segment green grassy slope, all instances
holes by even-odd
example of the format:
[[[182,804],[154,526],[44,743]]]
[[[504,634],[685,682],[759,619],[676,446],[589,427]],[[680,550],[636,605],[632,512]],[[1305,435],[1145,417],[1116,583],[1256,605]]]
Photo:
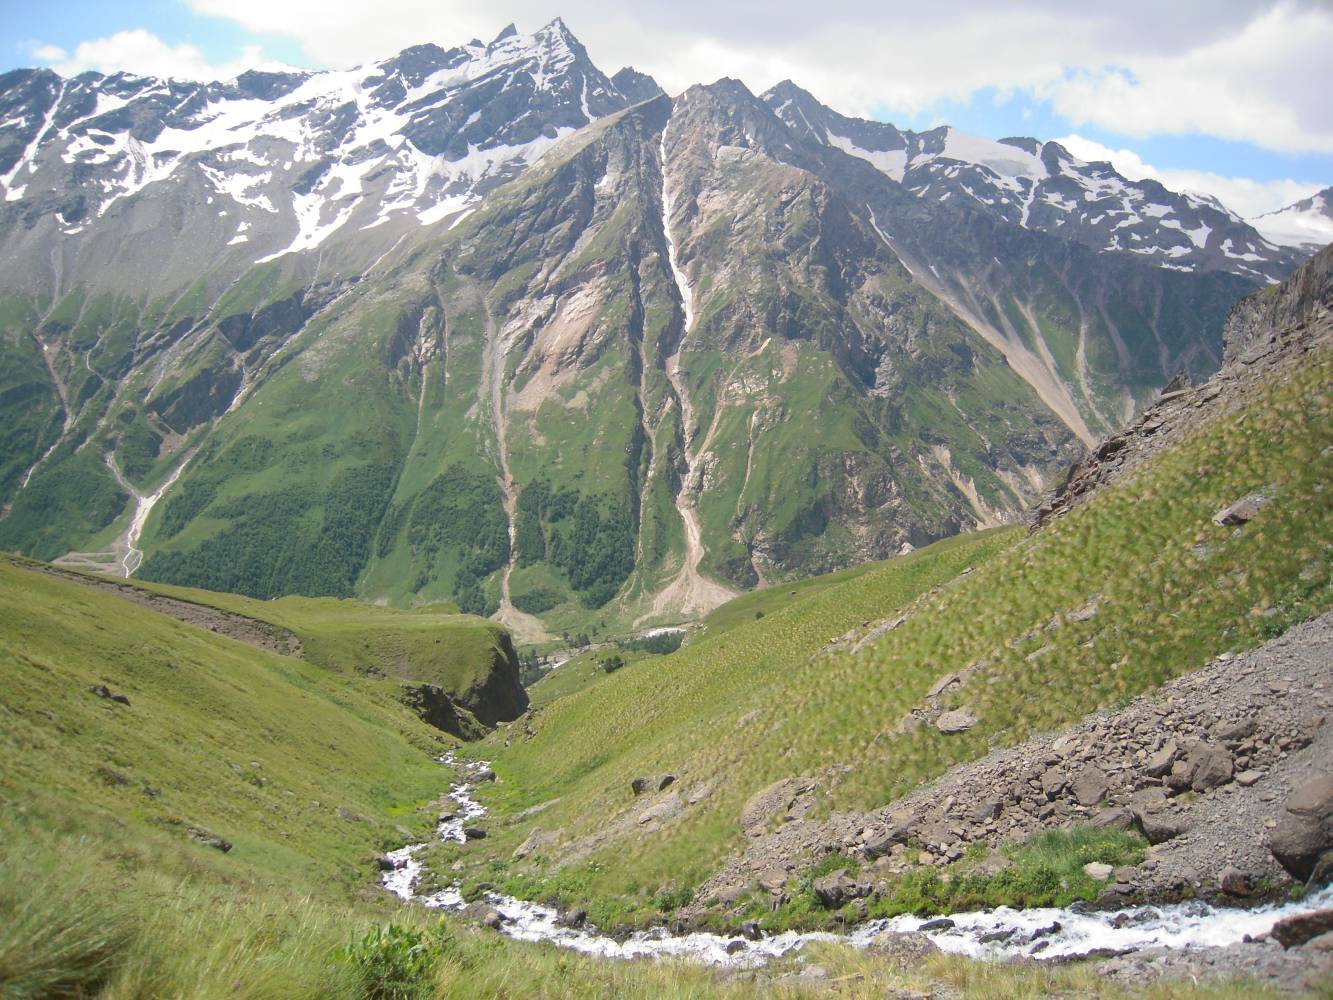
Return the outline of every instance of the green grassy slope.
[[[178,622],[113,595],[2,560],[0,569],[0,754],[0,995],[17,1000],[58,997],[148,1000],[165,996],[283,1000],[296,998],[605,997],[677,998],[823,995],[824,984],[781,983],[776,977],[796,969],[789,959],[758,980],[675,963],[598,961],[545,947],[519,944],[394,901],[374,888],[373,852],[425,835],[449,775],[431,760],[448,742],[395,704],[388,681],[351,677],[263,651]],[[946,983],[958,996],[1041,995],[1054,989],[1107,997],[1120,995],[1085,970],[988,967],[943,956],[915,969],[836,946],[819,946],[809,954],[859,998]],[[189,838],[191,826],[225,837],[235,845],[226,854]],[[128,706],[99,697],[88,688],[103,684],[129,698]],[[1217,990],[1215,996],[1255,995]]]
[[[1243,411],[1217,417],[1144,468],[1037,535],[1021,540],[1012,532],[962,538],[921,551],[711,639],[706,636],[646,671],[628,671],[550,705],[534,723],[535,737],[496,749],[496,770],[510,781],[494,789],[494,806],[505,813],[561,796],[540,818],[491,827],[496,857],[503,857],[534,825],[562,831],[564,842],[533,863],[517,885],[603,898],[605,914],[647,915],[688,896],[692,881],[743,841],[737,815],[748,797],[778,777],[827,774],[830,807],[872,807],[892,800],[955,763],[1075,720],[1096,707],[1117,704],[1228,649],[1246,648],[1333,604],[1328,556],[1333,520],[1324,492],[1333,470],[1329,359],[1326,352],[1251,399]],[[973,665],[979,673],[951,698],[970,707],[982,718],[975,730],[953,737],[897,725],[941,675]],[[683,789],[710,787],[710,794],[668,823],[640,826],[628,786],[632,775],[675,772]],[[818,655],[822,646],[861,621],[888,616],[920,594],[907,621],[858,654]],[[1240,531],[1212,524],[1212,513],[1256,488],[1276,497],[1262,515]],[[1096,598],[1097,615],[1081,623],[1064,617]],[[976,569],[947,587],[924,593],[969,565]]]

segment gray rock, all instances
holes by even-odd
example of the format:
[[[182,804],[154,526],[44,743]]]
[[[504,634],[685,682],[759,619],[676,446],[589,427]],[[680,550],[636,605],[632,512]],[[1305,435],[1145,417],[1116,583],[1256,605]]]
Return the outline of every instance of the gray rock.
[[[1218,874],[1218,886],[1226,894],[1242,898],[1249,897],[1253,892],[1253,887],[1249,877],[1243,870],[1229,864]]]
[[[751,941],[757,941],[762,939],[763,935],[762,931],[757,922],[753,920],[748,920],[741,923],[739,930],[742,936]]]
[[[478,840],[487,838],[487,832],[484,828],[475,826],[464,827],[462,832],[466,840]]]
[[[334,812],[336,817],[342,820],[350,822],[365,822],[364,818],[349,808],[340,806],[335,808]]]
[[[999,799],[989,798],[980,801],[973,811],[972,818],[974,823],[980,824],[998,817],[1003,806]]]
[[[188,827],[185,834],[192,840],[204,846],[212,848],[224,853],[229,853],[233,845],[223,838],[205,829],[196,827]]]
[[[1109,787],[1106,774],[1095,766],[1088,766],[1080,773],[1071,786],[1071,790],[1077,802],[1081,805],[1090,807],[1096,805],[1102,801],[1109,792]]]
[[[636,796],[649,792],[662,791],[675,781],[675,776],[670,774],[660,775],[634,778],[631,783],[632,792]]]
[[[1106,881],[1110,879],[1114,870],[1112,865],[1099,862],[1090,862],[1083,866],[1084,873],[1096,881]]]
[[[1235,776],[1236,783],[1243,787],[1251,787],[1263,778],[1263,772],[1255,769],[1248,769],[1238,772]]]
[[[1097,828],[1118,830],[1128,832],[1137,826],[1136,817],[1132,810],[1122,807],[1112,807],[1103,809],[1093,816],[1089,825]]]
[[[935,723],[937,729],[942,733],[947,735],[965,732],[977,725],[980,720],[968,708],[960,708],[941,714]]]
[[[1141,811],[1136,813],[1138,824],[1149,844],[1154,845],[1164,843],[1186,832],[1188,825],[1182,818],[1163,811]]]
[[[1299,915],[1279,920],[1272,929],[1271,936],[1287,949],[1300,945],[1333,931],[1333,908]]]
[[[818,879],[812,884],[812,889],[816,897],[823,906],[830,908],[839,908],[853,896],[854,890],[854,883],[845,871],[840,871]]]
[[[893,964],[903,968],[913,968],[940,952],[939,948],[926,934],[919,932],[896,932],[886,931],[875,937],[868,948],[871,952]]]
[[[1219,526],[1233,526],[1245,524],[1251,520],[1266,506],[1271,502],[1271,498],[1259,493],[1250,493],[1214,514],[1212,521]]]
[[[469,903],[459,914],[463,919],[498,931],[506,918],[491,904],[480,901]]]
[[[947,917],[942,917],[926,921],[917,928],[918,932],[925,933],[936,931],[952,929],[956,926],[956,922],[952,919]]]
[[[1232,782],[1234,773],[1234,760],[1230,752],[1222,748],[1202,745],[1191,752],[1186,762],[1189,766],[1190,787],[1195,791],[1207,791]]]
[[[1146,774],[1153,777],[1162,777],[1170,772],[1180,753],[1179,746],[1173,741],[1169,741],[1160,749],[1149,757],[1143,769]]]
[[[1321,855],[1333,847],[1333,773],[1313,779],[1293,791],[1269,838],[1269,847],[1275,859],[1294,877],[1302,881],[1310,878]]]
[[[1238,743],[1252,735],[1256,729],[1256,722],[1252,717],[1243,719],[1219,722],[1211,731],[1214,738],[1225,743]]]

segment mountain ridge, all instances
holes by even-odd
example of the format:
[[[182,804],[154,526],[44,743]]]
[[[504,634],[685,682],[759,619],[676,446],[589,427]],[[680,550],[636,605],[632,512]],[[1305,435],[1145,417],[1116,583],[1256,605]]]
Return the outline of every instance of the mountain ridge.
[[[1268,276],[1209,265],[1187,272],[1010,221],[994,204],[921,194],[808,126],[797,128],[734,79],[694,87],[672,99],[630,68],[605,78],[561,21],[530,36],[507,30],[487,45],[413,47],[365,72],[246,75],[243,87],[300,141],[259,138],[228,96],[204,86],[181,94],[199,129],[225,135],[186,154],[160,144],[176,120],[157,112],[151,85],[114,79],[124,105],[70,121],[58,144],[125,145],[127,160],[90,150],[85,172],[121,170],[138,183],[133,149],[157,149],[170,176],[116,197],[100,218],[70,219],[47,197],[29,231],[20,220],[34,180],[65,168],[11,150],[0,220],[0,258],[25,262],[0,292],[13,370],[14,430],[0,466],[0,544],[92,565],[142,548],[147,576],[267,596],[288,592],[354,594],[405,604],[453,597],[536,638],[601,613],[628,625],[702,611],[736,590],[887,554],[962,530],[1015,519],[1078,446],[1112,430],[1182,368],[1202,376],[1220,364],[1224,307]],[[177,253],[151,277],[165,294],[125,294],[152,228],[132,228],[175,211]],[[265,163],[280,226],[245,221],[269,215],[250,186],[257,161]],[[41,227],[60,229],[58,255],[35,254]],[[953,132],[911,139],[947,153]],[[479,528],[460,536],[440,520],[461,517]],[[235,180],[215,176],[225,155],[240,164]],[[995,146],[1031,158],[1025,139]],[[292,157],[280,184],[277,157]]]

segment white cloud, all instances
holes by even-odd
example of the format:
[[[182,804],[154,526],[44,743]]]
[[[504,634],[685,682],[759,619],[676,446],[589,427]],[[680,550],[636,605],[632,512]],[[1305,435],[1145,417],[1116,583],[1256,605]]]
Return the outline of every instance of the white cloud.
[[[1284,179],[1264,181],[1241,177],[1230,177],[1211,172],[1183,169],[1160,169],[1145,162],[1139,154],[1129,149],[1114,149],[1076,134],[1071,134],[1055,140],[1077,157],[1086,161],[1109,161],[1118,172],[1130,180],[1155,179],[1168,188],[1177,191],[1190,191],[1214,196],[1234,212],[1247,219],[1282,208],[1322,190],[1323,184]]]
[[[66,50],[56,45],[33,43],[29,47],[29,53],[31,57],[40,62],[45,63],[61,62],[69,58]]]
[[[757,92],[788,76],[846,113],[863,114],[886,105],[898,115],[930,113],[943,101],[965,101],[986,87],[1047,100],[1076,127],[1089,122],[1129,135],[1201,133],[1245,141],[1273,150],[1333,151],[1333,59],[1333,10],[1322,0],[1118,0],[1113,4],[1070,4],[1065,0],[1012,0],[1000,6],[988,0],[825,0],[816,6],[794,0],[743,0],[722,5],[713,0],[648,0],[609,11],[601,0],[509,0],[501,5],[480,5],[458,0],[294,0],[186,0],[197,11],[237,22],[252,31],[289,36],[324,65],[346,66],[385,56],[427,39],[449,47],[475,36],[488,39],[510,18],[529,31],[561,13],[598,63],[609,71],[627,63],[652,74],[671,92],[724,75],[738,76]]]
[[[1197,133],[1252,143],[1274,150],[1333,152],[1333,122],[1330,118],[1328,95],[1332,89],[1333,15],[1328,9],[1300,10],[1282,3],[1246,25],[1239,33],[1177,53],[1136,58],[1129,66],[1080,71],[1038,89],[1038,94],[1051,100],[1054,110],[1076,126],[1090,123],[1126,136]]]
[[[211,63],[199,48],[189,43],[171,45],[145,29],[134,29],[95,39],[80,42],[72,54],[55,45],[35,45],[30,54],[63,75],[69,76],[90,70],[106,73],[126,71],[141,75],[194,80],[211,80],[228,79],[263,62],[262,51],[258,45],[247,45],[237,59],[222,63]]]

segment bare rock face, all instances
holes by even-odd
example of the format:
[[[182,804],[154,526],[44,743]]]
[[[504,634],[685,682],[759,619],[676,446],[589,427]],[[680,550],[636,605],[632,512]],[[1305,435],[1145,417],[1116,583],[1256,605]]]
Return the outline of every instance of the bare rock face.
[[[1270,850],[1279,863],[1294,877],[1303,881],[1310,878],[1321,855],[1333,847],[1333,774],[1327,774],[1298,787],[1289,798],[1269,841]]]

